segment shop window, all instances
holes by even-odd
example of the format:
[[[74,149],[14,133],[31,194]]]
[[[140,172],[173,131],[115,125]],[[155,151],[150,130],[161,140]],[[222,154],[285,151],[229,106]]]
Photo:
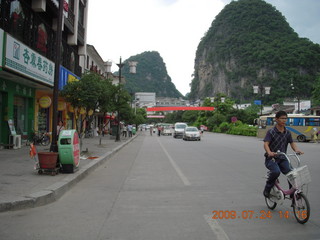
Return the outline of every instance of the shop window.
[[[25,16],[22,5],[21,5],[20,1],[16,0],[15,0],[10,3],[10,33],[14,36],[20,40],[23,40],[23,33],[25,18]]]
[[[79,6],[78,19],[80,20],[78,20],[81,25],[85,24],[84,23],[84,5],[80,2],[79,1]]]
[[[14,106],[13,117],[15,128],[18,134],[20,134],[20,135],[27,131],[27,99],[22,97],[15,96],[14,99]]]
[[[38,131],[41,132],[48,132],[49,126],[49,108],[41,108],[39,109],[38,120]]]
[[[48,37],[46,28],[44,24],[42,23],[40,23],[37,28],[37,37],[36,48],[37,48],[39,52],[43,53],[45,56],[47,52],[47,47]]]
[[[68,113],[66,125],[66,129],[74,129],[74,123],[73,121],[74,117],[74,113],[68,112],[67,115]]]
[[[75,70],[75,56],[74,52],[71,52],[70,61],[70,68],[71,72],[73,72],[74,74]]]

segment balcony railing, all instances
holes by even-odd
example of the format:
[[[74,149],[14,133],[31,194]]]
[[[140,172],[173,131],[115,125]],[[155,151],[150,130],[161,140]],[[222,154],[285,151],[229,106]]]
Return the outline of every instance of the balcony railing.
[[[79,21],[78,24],[78,40],[82,43],[80,44],[84,44],[84,31],[85,31],[83,26]]]
[[[66,22],[69,23],[70,27],[70,30],[73,34],[74,32],[74,25],[75,17],[74,13],[70,7],[68,10],[68,17],[66,18]]]

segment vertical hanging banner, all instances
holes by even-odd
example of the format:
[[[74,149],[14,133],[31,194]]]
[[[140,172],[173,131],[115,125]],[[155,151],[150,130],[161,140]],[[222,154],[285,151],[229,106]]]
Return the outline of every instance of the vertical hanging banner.
[[[60,66],[60,70],[59,83],[59,90],[62,90],[63,88],[68,82],[77,81],[80,79],[78,76],[71,72],[67,69],[62,66]]]

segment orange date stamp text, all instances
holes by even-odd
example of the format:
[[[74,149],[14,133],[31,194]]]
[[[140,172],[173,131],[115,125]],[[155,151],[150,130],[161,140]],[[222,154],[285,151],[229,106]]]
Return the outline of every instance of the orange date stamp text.
[[[216,211],[212,211],[212,219],[220,220],[223,219],[271,219],[275,216],[279,217],[281,219],[286,219],[293,218],[293,215],[291,211],[275,211],[273,212],[269,210],[268,211],[264,210],[259,211],[249,210],[243,210],[239,211],[233,210],[214,210]],[[301,217],[306,219],[307,215],[306,211],[299,211],[295,213]]]

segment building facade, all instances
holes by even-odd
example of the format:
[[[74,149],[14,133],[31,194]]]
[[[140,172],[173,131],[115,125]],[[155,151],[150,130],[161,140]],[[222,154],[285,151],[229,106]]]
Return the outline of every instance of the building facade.
[[[0,122],[0,143],[8,143],[11,135],[17,134],[24,138],[29,137],[34,132],[52,132],[52,114],[58,114],[58,120],[62,120],[69,124],[68,128],[72,128],[73,110],[63,99],[59,99],[58,106],[58,113],[53,113],[52,108],[55,65],[56,41],[56,34],[59,4],[59,0],[0,0],[0,7]],[[63,88],[66,83],[82,76],[86,62],[86,33],[88,0],[64,0],[64,6],[62,40],[59,82],[59,89]]]

